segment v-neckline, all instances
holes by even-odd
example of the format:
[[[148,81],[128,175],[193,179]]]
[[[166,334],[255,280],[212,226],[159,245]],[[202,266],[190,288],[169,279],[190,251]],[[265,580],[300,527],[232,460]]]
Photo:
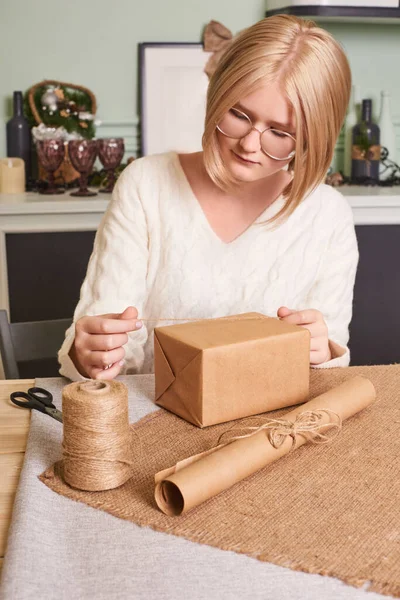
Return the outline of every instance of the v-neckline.
[[[234,245],[243,239],[252,227],[260,221],[265,220],[270,217],[278,211],[284,201],[283,194],[281,194],[267,207],[239,234],[230,241],[226,242],[220,238],[211,225],[188,179],[180,161],[178,153],[174,151],[171,152],[176,169],[184,185],[187,189],[191,202],[198,213],[199,211],[204,227],[213,238],[220,244],[227,247]]]

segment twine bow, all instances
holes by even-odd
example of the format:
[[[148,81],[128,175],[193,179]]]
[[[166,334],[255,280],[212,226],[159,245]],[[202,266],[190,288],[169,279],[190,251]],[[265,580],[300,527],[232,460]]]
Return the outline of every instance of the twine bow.
[[[342,421],[341,416],[329,409],[320,409],[313,411],[305,411],[297,415],[294,421],[282,419],[270,419],[260,426],[245,426],[239,429],[250,430],[250,433],[232,437],[229,441],[250,437],[263,430],[269,430],[268,434],[268,438],[272,446],[277,449],[282,445],[289,435],[292,439],[292,446],[290,451],[294,450],[296,446],[296,435],[302,435],[306,440],[316,444],[323,444],[331,442],[340,432],[342,425]],[[327,423],[323,423],[324,413],[328,415],[330,420],[332,415],[335,420]],[[223,436],[233,430],[228,430],[219,437],[218,444]]]
[[[218,63],[222,55],[228,47],[232,44],[233,38],[231,31],[218,21],[211,20],[204,29],[203,42],[204,51],[213,53],[209,59],[204,69],[204,71],[207,75],[210,78],[216,69]]]

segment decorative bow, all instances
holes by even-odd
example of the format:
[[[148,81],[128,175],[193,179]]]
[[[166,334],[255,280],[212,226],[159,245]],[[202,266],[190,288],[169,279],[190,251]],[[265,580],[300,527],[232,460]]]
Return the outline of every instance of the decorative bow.
[[[233,38],[231,31],[218,21],[211,20],[204,29],[203,40],[203,45],[204,51],[213,53],[210,57],[204,69],[204,71],[207,75],[210,78],[216,69],[218,63],[222,55],[228,47],[232,44]]]
[[[250,437],[263,430],[269,430],[268,434],[268,438],[272,446],[277,449],[283,444],[288,435],[292,438],[292,451],[296,446],[296,435],[299,434],[306,438],[306,440],[316,444],[322,444],[330,442],[339,434],[342,426],[342,419],[338,414],[328,409],[320,409],[313,411],[305,411],[297,415],[295,420],[291,421],[283,419],[270,419],[260,426],[245,426],[240,429],[247,430],[251,430],[250,433],[230,438],[229,442],[238,439]],[[333,416],[336,422],[323,423],[324,413],[329,415],[329,419]],[[228,430],[219,437],[218,443],[219,445],[222,436],[233,430]],[[329,431],[330,435],[325,434]]]

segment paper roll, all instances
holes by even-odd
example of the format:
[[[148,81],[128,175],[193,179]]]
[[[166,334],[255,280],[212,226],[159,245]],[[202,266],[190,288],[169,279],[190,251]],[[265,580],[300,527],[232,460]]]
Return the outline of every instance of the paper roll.
[[[24,160],[20,158],[4,158],[0,160],[0,193],[10,194],[25,193],[25,171]]]
[[[183,513],[225,490],[288,453],[292,449],[293,439],[288,434],[279,447],[275,448],[269,440],[268,430],[261,430],[248,437],[238,439],[182,461],[173,467],[156,474],[155,500],[159,508],[167,515],[175,516]],[[375,401],[376,393],[372,382],[363,376],[357,376],[306,403],[301,405],[284,415],[283,420],[294,422],[297,416],[306,411],[334,411],[342,421],[349,418]],[[308,441],[304,434],[299,433],[294,436],[296,449]],[[321,413],[321,425],[330,423],[329,413]]]

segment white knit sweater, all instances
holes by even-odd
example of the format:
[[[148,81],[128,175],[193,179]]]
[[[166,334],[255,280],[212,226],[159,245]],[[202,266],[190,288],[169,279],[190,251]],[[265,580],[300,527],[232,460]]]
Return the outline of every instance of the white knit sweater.
[[[358,251],[352,211],[346,199],[333,187],[321,185],[301,203],[287,221],[274,230],[260,224],[278,211],[284,205],[282,196],[269,206],[244,233],[230,243],[222,242],[211,228],[189,184],[175,152],[139,158],[123,171],[117,183],[110,203],[97,232],[93,251],[74,316],[74,323],[80,316],[123,312],[126,307],[132,305],[138,309],[139,318],[153,319],[140,330],[130,333],[126,350],[124,373],[153,373],[153,331],[155,326],[170,324],[164,321],[157,323],[157,318],[184,319],[211,318],[253,311],[276,317],[277,309],[283,305],[293,309],[315,308],[321,311],[327,324],[334,358],[316,367],[348,366],[350,357],[347,346],[349,335],[348,328],[352,313],[353,290],[358,259]],[[76,369],[68,355],[74,336],[74,325],[71,325],[59,353],[60,373],[73,380],[84,379]]]

